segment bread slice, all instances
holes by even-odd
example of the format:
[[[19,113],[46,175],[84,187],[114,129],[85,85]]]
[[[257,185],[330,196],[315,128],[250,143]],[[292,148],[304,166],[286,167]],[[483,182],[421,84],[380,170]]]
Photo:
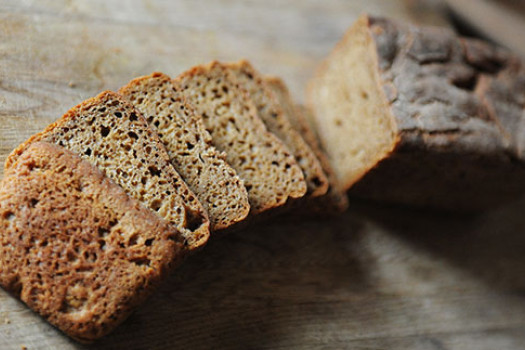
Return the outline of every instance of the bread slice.
[[[287,86],[281,78],[273,76],[267,76],[263,78],[267,85],[273,92],[288,117],[290,123],[295,130],[300,133],[303,138],[313,151],[320,163],[329,183],[328,191],[319,197],[311,198],[305,208],[310,212],[323,215],[328,215],[342,212],[348,208],[348,199],[345,191],[341,189],[338,181],[325,153],[321,148],[318,138],[309,120],[306,116],[312,114],[307,109],[294,104]]]
[[[295,157],[304,175],[307,185],[307,195],[313,197],[322,195],[326,193],[328,189],[328,180],[319,161],[311,149],[302,137],[292,126],[286,111],[281,108],[277,98],[272,91],[266,84],[261,74],[258,73],[249,62],[245,60],[227,64],[228,69],[230,70],[242,87],[248,92],[250,97],[256,106],[258,115],[264,123],[269,131],[278,136],[290,150]]]
[[[524,69],[520,60],[506,51],[476,40],[461,38],[445,28],[417,27],[382,18],[377,18],[364,15],[352,26],[318,70],[309,85],[308,100],[315,115],[316,127],[337,176],[344,188],[353,187],[351,193],[357,196],[392,202],[451,209],[472,210],[491,208],[497,204],[515,198],[525,192],[525,183],[522,179],[525,174],[523,124]],[[506,108],[498,110],[491,108],[490,96],[496,96],[484,88],[484,82],[491,80],[499,92],[496,98]],[[510,80],[517,84],[503,83]]]
[[[0,186],[0,283],[3,288],[19,298],[48,321],[73,338],[85,342],[94,340],[110,332],[128,316],[132,310],[148,296],[171,269],[179,263],[184,253],[184,238],[174,227],[131,198],[117,185],[102,174],[96,167],[64,148],[50,143],[36,142],[29,145],[5,173]]]
[[[256,110],[245,92],[237,84],[225,66],[217,62],[195,67],[184,73],[175,79],[177,91],[191,104],[202,118],[205,125],[212,137],[212,143],[218,149],[226,153],[226,159],[243,180],[247,190],[252,213],[257,214],[281,206],[287,202],[288,198],[300,198],[306,193],[306,185],[302,173],[294,158],[280,140],[266,129],[263,123],[257,116]]]
[[[136,199],[165,219],[172,223],[186,238],[189,249],[194,249],[203,245],[209,237],[209,220],[203,207],[170,163],[167,152],[155,133],[148,127],[147,122],[138,110],[118,94],[107,91],[74,107],[60,119],[46,128],[43,132],[35,135],[16,149],[6,160],[7,169],[23,150],[31,143],[37,141],[46,141],[66,147],[94,164],[119,185],[132,197]]]
[[[196,195],[208,213],[212,231],[225,229],[242,220],[248,215],[250,208],[248,201],[248,195],[243,183],[225,160],[225,155],[215,149],[211,143],[211,136],[206,130],[202,120],[194,111],[192,106],[184,102],[179,93],[175,91],[171,78],[161,73],[154,73],[151,75],[135,79],[120,89],[119,93],[132,102],[137,109],[146,117],[151,128],[156,131],[165,146],[173,166]]]

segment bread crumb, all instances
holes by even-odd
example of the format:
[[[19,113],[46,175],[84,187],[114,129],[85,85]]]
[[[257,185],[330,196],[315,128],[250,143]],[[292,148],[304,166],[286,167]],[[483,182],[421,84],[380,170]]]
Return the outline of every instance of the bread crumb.
[[[76,87],[76,83],[72,81],[69,81],[68,85],[70,88],[74,88]]]
[[[10,324],[11,322],[9,318],[5,318],[4,323],[6,324]]]
[[[25,345],[21,345],[21,350],[28,350],[28,349]]]

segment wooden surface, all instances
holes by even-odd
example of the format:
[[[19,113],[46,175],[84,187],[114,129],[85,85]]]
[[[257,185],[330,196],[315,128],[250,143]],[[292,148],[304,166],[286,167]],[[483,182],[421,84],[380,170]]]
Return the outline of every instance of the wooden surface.
[[[327,221],[283,219],[212,241],[202,252],[188,260],[156,294],[111,335],[92,346],[81,345],[68,339],[16,300],[0,290],[0,349],[84,349],[285,349],[521,349],[525,346],[525,219],[522,213],[524,201],[479,217],[464,218],[354,202],[348,213]],[[232,60],[246,57],[264,72],[283,76],[300,102],[304,85],[316,65],[360,13],[366,11],[427,23],[444,24],[438,13],[417,1],[262,1],[258,2],[210,1],[127,1],[125,8],[108,1],[9,1],[0,2],[0,162],[21,141],[59,117],[69,108],[104,89],[115,89],[136,76],[158,70],[174,75],[194,65],[215,59]]]

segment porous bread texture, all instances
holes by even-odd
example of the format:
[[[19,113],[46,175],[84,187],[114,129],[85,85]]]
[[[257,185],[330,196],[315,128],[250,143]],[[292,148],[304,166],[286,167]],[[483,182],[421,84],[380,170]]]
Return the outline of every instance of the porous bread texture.
[[[226,161],[224,153],[219,152],[213,147],[211,137],[206,130],[202,120],[195,112],[193,106],[185,102],[183,98],[175,91],[174,84],[169,76],[159,73],[153,74],[135,79],[120,89],[119,93],[129,100],[146,118],[151,128],[156,131],[167,150],[171,163],[197,197],[208,213],[212,231],[225,229],[242,220],[248,215],[250,209],[247,192],[242,181]]]
[[[305,195],[306,189],[306,184],[300,168],[288,150],[278,138],[267,130],[262,121],[258,118],[256,109],[244,90],[243,91],[224,65],[218,62],[211,62],[210,64],[197,66],[182,74],[175,79],[177,91],[185,98],[187,102],[193,105],[197,113],[201,116],[206,128],[212,136],[212,143],[218,149],[226,153],[226,160],[234,168],[246,187],[251,208],[251,214],[257,214],[281,206],[286,203],[289,198],[299,198]]]
[[[209,221],[205,210],[195,196],[172,166],[167,153],[155,132],[149,128],[146,120],[130,103],[114,92],[106,91],[91,99],[87,100],[73,108],[57,121],[49,126],[42,132],[32,137],[13,151],[6,161],[6,168],[9,168],[23,150],[31,143],[37,141],[45,141],[57,144],[71,150],[98,167],[107,176],[123,188],[126,192],[175,226],[186,237],[188,249],[195,249],[205,244],[209,236]]]
[[[349,30],[321,66],[309,85],[308,101],[314,112],[316,125],[320,138],[339,179],[345,188],[352,186],[352,195],[388,202],[465,211],[484,210],[518,197],[525,192],[525,183],[521,180],[525,175],[524,142],[525,138],[523,97],[525,93],[525,69],[521,60],[507,51],[481,41],[459,37],[453,32],[445,28],[413,26],[388,19],[363,15]]]
[[[261,74],[246,60],[225,64],[240,84],[242,89],[246,90],[256,107],[259,118],[263,121],[268,130],[282,140],[294,156],[304,175],[307,186],[307,196],[312,197],[323,195],[327,192],[329,184],[326,176],[319,161],[312,150],[299,133],[292,126],[286,112],[280,105],[277,98],[272,91],[266,84]]]
[[[92,341],[110,332],[128,316],[181,260],[184,254],[184,238],[174,227],[131,198],[117,185],[101,173],[96,167],[64,148],[50,143],[37,142],[30,144],[6,171],[0,186],[0,283],[2,287],[20,299],[49,322],[73,338],[85,342]]]
[[[341,189],[338,181],[327,157],[321,147],[317,135],[308,117],[312,113],[302,106],[294,104],[287,86],[281,78],[273,76],[266,76],[264,79],[267,85],[271,88],[285,112],[293,128],[300,133],[303,138],[311,148],[319,161],[328,180],[329,186],[325,194],[318,197],[311,198],[305,206],[307,212],[324,215],[336,214],[342,212],[348,208],[348,198],[345,191]]]

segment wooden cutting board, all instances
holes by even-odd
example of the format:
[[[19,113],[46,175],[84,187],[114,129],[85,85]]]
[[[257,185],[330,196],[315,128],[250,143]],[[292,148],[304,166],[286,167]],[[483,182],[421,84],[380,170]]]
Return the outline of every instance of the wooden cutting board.
[[[521,211],[525,201],[478,217],[465,218],[354,202],[346,214],[327,221],[287,218],[225,237],[215,237],[203,251],[190,259],[135,313],[110,336],[91,346],[80,345],[68,339],[12,297],[0,290],[0,349],[144,349],[308,349],[329,348],[376,349],[525,349],[525,219]],[[67,109],[105,89],[116,89],[134,77],[157,70],[174,76],[196,64],[216,60],[250,59],[262,72],[284,76],[297,100],[302,101],[303,87],[316,66],[360,13],[367,11],[422,23],[445,24],[437,0],[419,1],[290,1],[138,1],[117,2],[103,1],[6,1],[0,2],[0,163],[15,146],[63,114]]]

